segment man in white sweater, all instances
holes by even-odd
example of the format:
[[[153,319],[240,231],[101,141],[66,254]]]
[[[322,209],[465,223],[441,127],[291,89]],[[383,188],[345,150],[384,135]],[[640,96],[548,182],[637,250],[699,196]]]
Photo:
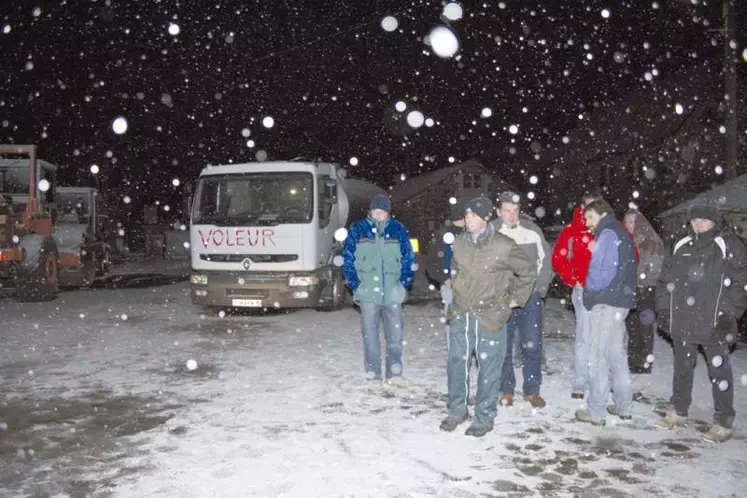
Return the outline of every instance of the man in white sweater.
[[[539,391],[542,381],[544,302],[552,276],[551,257],[552,250],[539,227],[527,216],[521,214],[521,199],[519,195],[511,191],[501,193],[498,197],[496,210],[498,217],[493,223],[499,232],[513,239],[537,265],[538,277],[531,296],[525,307],[513,310],[512,317],[507,326],[508,337],[507,354],[503,364],[500,404],[504,406],[512,406],[516,382],[513,363],[513,340],[518,330],[523,362],[523,398],[536,408],[543,408],[546,404]]]

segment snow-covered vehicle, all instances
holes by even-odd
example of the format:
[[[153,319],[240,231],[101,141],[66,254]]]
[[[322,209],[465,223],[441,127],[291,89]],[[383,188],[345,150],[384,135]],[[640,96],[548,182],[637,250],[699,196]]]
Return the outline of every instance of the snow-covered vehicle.
[[[193,304],[213,307],[274,308],[315,307],[326,310],[340,309],[345,304],[347,293],[342,268],[342,238],[338,231],[366,215],[371,198],[383,190],[370,183],[345,177],[345,170],[335,164],[301,160],[209,166],[200,173],[192,206],[190,230],[191,271],[190,279]]]

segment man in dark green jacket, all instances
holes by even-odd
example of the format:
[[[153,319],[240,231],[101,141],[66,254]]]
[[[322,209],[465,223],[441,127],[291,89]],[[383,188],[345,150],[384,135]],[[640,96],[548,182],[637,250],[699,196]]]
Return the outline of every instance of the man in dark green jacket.
[[[493,429],[501,378],[502,365],[507,351],[506,325],[511,316],[513,308],[524,306],[532,293],[537,277],[537,266],[512,239],[499,233],[488,223],[493,213],[492,202],[483,196],[470,200],[465,207],[465,231],[455,240],[452,265],[452,279],[453,301],[448,312],[451,323],[448,338],[448,415],[441,423],[440,430],[451,431],[468,419],[467,401],[469,396],[469,359],[474,352],[479,359],[479,367],[474,420],[465,435],[480,437]]]

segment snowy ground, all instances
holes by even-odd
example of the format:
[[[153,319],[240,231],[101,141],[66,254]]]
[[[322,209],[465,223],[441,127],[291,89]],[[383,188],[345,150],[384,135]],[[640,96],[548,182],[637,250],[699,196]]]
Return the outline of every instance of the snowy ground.
[[[572,496],[738,496],[747,483],[745,429],[747,389],[740,380],[747,372],[747,349],[732,354],[736,377],[737,419],[735,439],[719,447],[702,443],[699,434],[711,417],[711,390],[702,363],[698,366],[692,426],[671,432],[653,428],[655,400],[669,396],[672,358],[668,344],[658,340],[653,375],[634,379],[647,398],[636,404],[633,422],[622,423],[610,417],[603,429],[573,421],[573,411],[582,404],[570,399],[572,315],[557,301],[548,301],[548,361],[559,372],[546,378],[542,389],[549,405],[538,412],[522,401],[510,408],[500,408],[495,430],[481,440],[463,436],[464,426],[452,434],[439,431],[438,423],[445,414],[445,342],[437,302],[421,302],[406,307],[406,374],[413,386],[407,390],[371,391],[363,380],[359,315],[352,309],[327,314],[306,310],[284,313],[227,315],[204,314],[190,304],[186,282],[159,287],[131,289],[101,289],[62,293],[54,303],[20,304],[8,299],[0,300],[3,346],[0,352],[0,496],[228,497],[389,496],[395,497]]]

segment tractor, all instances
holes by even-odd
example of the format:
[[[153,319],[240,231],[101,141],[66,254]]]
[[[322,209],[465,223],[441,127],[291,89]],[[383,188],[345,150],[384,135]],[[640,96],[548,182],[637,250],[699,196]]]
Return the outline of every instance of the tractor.
[[[109,271],[110,246],[105,239],[103,227],[106,217],[100,213],[98,192],[94,188],[80,187],[55,187],[56,166],[38,159],[36,145],[0,145],[0,290],[6,295],[11,289],[19,301],[42,301],[55,299],[59,287],[87,287],[98,277]]]
[[[21,301],[43,301],[55,299],[58,290],[61,256],[53,235],[52,207],[53,186],[56,166],[37,159],[36,145],[0,145],[0,289],[6,291],[12,288],[17,299]]]

